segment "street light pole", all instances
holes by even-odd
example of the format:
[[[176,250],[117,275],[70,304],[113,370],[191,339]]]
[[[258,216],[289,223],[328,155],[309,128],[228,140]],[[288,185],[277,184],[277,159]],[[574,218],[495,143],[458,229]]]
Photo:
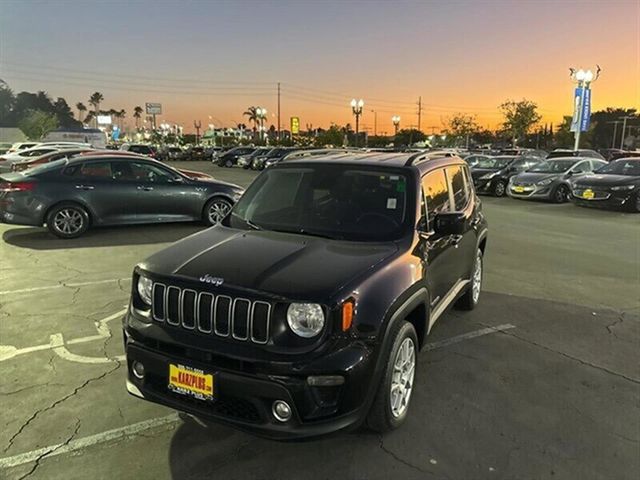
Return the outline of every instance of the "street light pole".
[[[621,150],[624,150],[624,144],[625,134],[627,119],[631,119],[635,117],[631,116],[623,116],[622,119],[622,129],[620,147]]]
[[[374,113],[374,136],[377,136],[377,111],[375,110],[371,110],[372,113]]]
[[[200,135],[199,134],[201,127],[201,121],[197,120],[199,121],[194,121],[194,127],[196,130],[196,145],[200,144],[199,143],[199,139]]]
[[[597,80],[601,70],[598,65],[595,75],[590,69],[585,71],[581,69],[577,71],[574,69],[570,69],[571,73],[571,77],[577,84],[580,91],[579,104],[573,106],[578,107],[574,147],[574,151],[579,150],[579,144],[582,127],[584,106],[584,102],[587,92],[590,88],[591,83]]]
[[[352,98],[351,105],[353,114],[355,117],[355,147],[359,146],[358,145],[359,125],[359,119],[363,109],[364,103],[362,99],[357,100]]]
[[[397,137],[400,121],[400,116],[394,115],[392,118],[392,122],[394,126],[395,130],[395,134]]]

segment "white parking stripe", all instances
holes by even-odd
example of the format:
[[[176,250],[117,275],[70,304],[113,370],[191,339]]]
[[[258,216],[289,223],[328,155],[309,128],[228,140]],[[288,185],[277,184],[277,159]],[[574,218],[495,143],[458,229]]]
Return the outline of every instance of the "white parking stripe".
[[[132,280],[128,277],[126,278],[120,278],[96,281],[73,283],[65,283],[53,285],[38,287],[29,288],[14,290],[10,290],[0,291],[0,295],[28,293],[61,288],[73,288],[91,285],[96,285],[115,282],[121,281]]]
[[[14,467],[32,462],[44,455],[44,458],[48,458],[66,453],[83,449],[98,444],[125,437],[131,436],[149,429],[177,422],[179,418],[176,413],[168,416],[144,421],[131,425],[111,430],[72,441],[67,444],[57,444],[10,457],[0,458],[0,469]],[[459,335],[437,342],[429,343],[424,346],[424,350],[433,350],[482,336],[514,328],[516,326],[509,324],[505,324],[494,327],[489,327]]]
[[[0,468],[10,468],[32,462],[44,455],[48,458],[66,453],[73,452],[94,445],[134,435],[143,431],[177,422],[179,418],[177,414],[172,414],[168,416],[142,421],[138,423],[104,432],[79,439],[70,441],[68,444],[59,444],[46,447],[10,457],[0,459]]]
[[[509,324],[503,324],[493,327],[489,327],[459,335],[440,341],[426,344],[423,349],[426,350],[432,350],[457,343],[482,336],[514,328],[516,326]]]

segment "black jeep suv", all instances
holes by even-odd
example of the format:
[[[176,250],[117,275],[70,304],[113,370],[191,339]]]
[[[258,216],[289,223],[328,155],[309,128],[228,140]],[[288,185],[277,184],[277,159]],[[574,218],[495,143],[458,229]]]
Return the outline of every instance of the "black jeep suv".
[[[127,389],[133,395],[183,411],[202,422],[217,421],[272,438],[297,438],[323,434],[364,424],[381,433],[397,427],[405,420],[416,374],[417,354],[438,317],[452,304],[472,310],[479,301],[487,227],[466,163],[458,157],[428,159],[425,154],[339,153],[283,161],[259,175],[221,224],[191,236],[148,258],[134,268],[131,304],[123,321],[128,371]]]

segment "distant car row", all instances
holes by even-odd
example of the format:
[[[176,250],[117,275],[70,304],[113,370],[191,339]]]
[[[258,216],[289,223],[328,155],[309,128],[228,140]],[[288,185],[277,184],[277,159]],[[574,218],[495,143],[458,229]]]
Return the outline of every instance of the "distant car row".
[[[640,212],[640,157],[621,158],[608,163],[601,159],[576,156],[560,157],[543,160],[538,157],[500,156],[469,159],[473,181],[477,192],[501,197],[507,195],[512,198],[545,200],[560,203],[571,201],[582,206],[622,208],[634,212]]]

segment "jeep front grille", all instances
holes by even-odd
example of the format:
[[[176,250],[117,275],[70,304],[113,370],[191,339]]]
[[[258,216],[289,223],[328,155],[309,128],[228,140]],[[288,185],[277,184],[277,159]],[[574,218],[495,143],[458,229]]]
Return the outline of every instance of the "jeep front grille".
[[[271,303],[258,300],[251,300],[239,297],[235,298],[221,294],[216,295],[206,292],[200,292],[190,289],[184,289],[174,286],[169,286],[159,283],[154,283],[153,288],[152,316],[155,321],[167,324],[176,327],[199,332],[205,334],[211,334],[221,337],[229,337],[242,341],[249,341],[259,344],[266,344],[269,338],[271,309]]]

